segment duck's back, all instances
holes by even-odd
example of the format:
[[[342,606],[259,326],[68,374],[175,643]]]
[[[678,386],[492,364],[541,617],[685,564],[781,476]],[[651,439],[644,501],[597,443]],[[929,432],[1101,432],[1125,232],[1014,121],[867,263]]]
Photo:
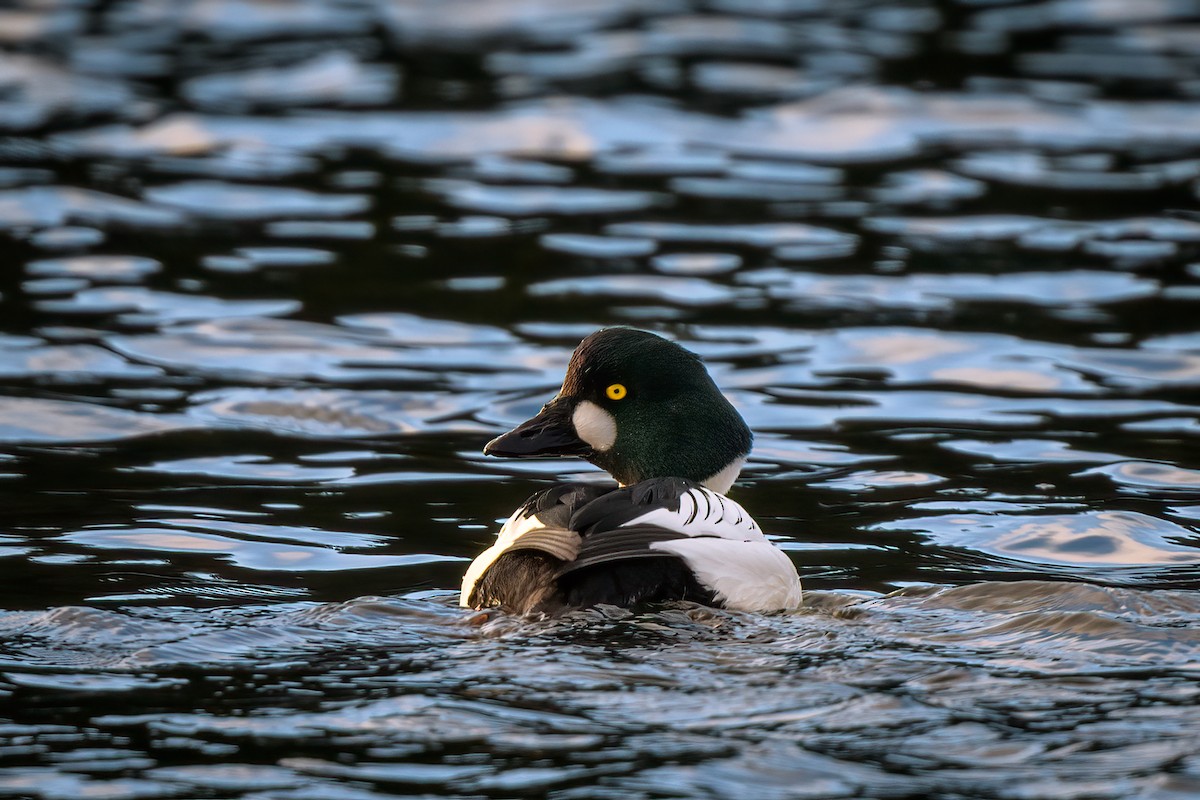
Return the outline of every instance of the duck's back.
[[[769,542],[740,504],[684,478],[651,479],[625,488],[579,484],[558,485],[532,496],[506,521],[494,545],[475,559],[464,578],[460,603],[470,607],[500,606],[521,614],[606,603],[625,606],[645,602],[687,600],[739,609],[764,611],[794,608],[800,604],[800,584],[790,560]]]

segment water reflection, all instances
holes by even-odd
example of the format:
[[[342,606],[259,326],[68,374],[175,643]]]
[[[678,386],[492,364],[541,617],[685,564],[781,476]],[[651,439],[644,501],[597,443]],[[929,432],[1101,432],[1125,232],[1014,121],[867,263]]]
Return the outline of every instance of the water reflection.
[[[0,14],[0,235],[13,268],[0,274],[0,627],[0,794],[39,797],[368,798],[401,795],[592,797],[846,797],[1190,797],[1200,792],[1194,716],[1200,562],[1196,469],[1200,222],[1190,210],[1200,175],[1194,3],[1057,0],[1014,3],[572,2],[338,3],[313,0],[134,0],[120,3],[24,3]],[[449,590],[515,503],[552,479],[604,480],[580,461],[484,459],[481,442],[533,414],[555,392],[573,345],[598,325],[625,321],[660,330],[698,352],[758,434],[737,495],[797,563],[810,594],[803,614],[762,617],[680,605],[638,611],[604,608],[537,622],[459,611]]]
[[[1189,632],[1155,627],[1156,620],[1193,621],[1198,609],[1188,593],[1115,590],[1068,584],[1025,582],[908,591],[882,599],[817,593],[813,610],[797,616],[759,617],[682,606],[647,615],[601,610],[542,625],[458,625],[447,599],[421,598],[281,605],[252,612],[180,613],[168,624],[146,613],[73,610],[5,616],[0,625],[21,633],[35,658],[87,652],[90,637],[103,630],[120,659],[72,676],[33,672],[10,683],[21,692],[85,692],[95,699],[138,692],[161,699],[181,690],[219,704],[218,693],[241,699],[294,687],[285,706],[263,714],[235,715],[169,711],[133,714],[119,708],[93,717],[93,747],[144,727],[154,733],[135,774],[177,792],[211,771],[217,783],[238,794],[297,782],[339,795],[331,779],[350,778],[384,792],[427,786],[499,794],[594,783],[620,794],[668,784],[699,795],[717,785],[777,785],[782,797],[797,780],[813,781],[819,796],[887,795],[1000,785],[1007,779],[1054,781],[1058,791],[1094,793],[1096,774],[1123,776],[1127,737],[1165,720],[1143,714],[1141,703],[1189,697],[1186,677],[1199,644]],[[1165,761],[1190,751],[1191,717],[1178,714],[1161,726],[1153,757]],[[225,674],[221,688],[183,687],[187,676],[145,679],[151,666],[161,675],[205,663]],[[148,767],[160,752],[181,751],[216,757],[225,767]],[[919,766],[899,774],[863,757],[886,747],[890,763]],[[348,765],[334,755],[367,737],[370,750]],[[1093,756],[1063,758],[1056,750],[1086,741]],[[1120,778],[1121,789],[1156,784],[1158,777]],[[1081,675],[1064,648],[1088,656],[1088,675]],[[777,675],[772,682],[740,687],[747,673]],[[21,732],[38,740],[54,730],[29,724]],[[465,761],[455,755],[484,746],[489,756]],[[1125,676],[1131,666],[1154,675],[1149,681]],[[26,773],[3,775],[10,788],[21,785]],[[972,706],[988,712],[968,721],[959,716]],[[505,654],[501,659],[479,659],[480,648]],[[614,641],[623,644],[624,658],[608,655]],[[106,781],[98,768],[78,780]],[[1113,743],[1096,751],[1095,737]],[[659,764],[638,767],[647,755]]]
[[[307,546],[289,542],[262,542],[175,528],[118,528],[67,532],[62,538],[69,543],[102,550],[140,550],[164,553],[218,554],[240,568],[258,570],[308,571],[313,570],[345,570],[416,565],[445,559],[438,555],[418,554],[386,556],[345,553],[323,546]],[[288,540],[298,538],[291,529],[265,530],[259,529],[255,534]],[[349,545],[360,547],[373,545],[368,538]],[[215,527],[210,523],[200,522],[197,527]],[[237,531],[244,536],[246,526],[241,525]]]
[[[1200,554],[1194,547],[1179,543],[1193,537],[1189,530],[1165,520],[1129,511],[1111,511],[1076,514],[1035,516],[1011,515],[984,516],[955,514],[899,520],[877,526],[878,530],[915,530],[929,535],[943,544],[968,547],[1008,559],[1078,567],[1076,574],[1101,575],[1096,568],[1200,563]]]

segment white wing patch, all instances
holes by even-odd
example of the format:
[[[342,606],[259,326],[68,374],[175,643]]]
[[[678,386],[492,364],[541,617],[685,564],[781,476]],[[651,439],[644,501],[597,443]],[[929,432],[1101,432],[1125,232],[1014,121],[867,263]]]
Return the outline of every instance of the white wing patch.
[[[653,525],[689,536],[705,536],[738,541],[767,541],[759,526],[740,504],[714,491],[703,488],[694,488],[681,495],[678,509],[674,511],[664,508],[657,508],[623,524],[622,527],[637,525]]]
[[[501,554],[511,546],[522,536],[531,531],[547,527],[535,514],[525,514],[523,506],[513,513],[500,529],[496,542],[473,560],[463,578],[460,596],[460,606],[470,607],[469,600],[477,582]]]
[[[717,598],[729,609],[758,612],[788,610],[800,607],[802,596],[800,580],[793,564],[786,554],[765,539],[756,541],[736,541],[708,536],[690,539],[681,539],[653,543],[650,548],[672,553],[682,558],[700,582],[714,592]]]
[[[760,612],[794,609],[800,606],[802,596],[800,580],[792,561],[766,538],[759,526],[740,504],[710,489],[696,487],[681,495],[678,510],[656,508],[624,525],[654,525],[692,537],[653,543],[649,548],[671,553],[680,557],[703,585],[710,589],[727,608]]]

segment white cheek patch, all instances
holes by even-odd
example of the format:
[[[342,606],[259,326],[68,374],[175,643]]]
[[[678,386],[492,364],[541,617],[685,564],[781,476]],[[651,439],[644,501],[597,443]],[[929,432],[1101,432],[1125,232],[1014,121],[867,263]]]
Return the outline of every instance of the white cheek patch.
[[[609,450],[615,442],[617,437],[617,427],[615,418],[607,411],[591,401],[584,400],[577,405],[572,414],[572,422],[578,437],[595,450],[602,452]]]

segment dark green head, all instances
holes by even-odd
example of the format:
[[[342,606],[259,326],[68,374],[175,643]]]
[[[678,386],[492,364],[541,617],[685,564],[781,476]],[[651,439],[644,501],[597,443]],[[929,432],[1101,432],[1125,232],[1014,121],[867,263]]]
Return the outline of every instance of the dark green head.
[[[606,328],[589,335],[574,351],[560,392],[532,419],[487,444],[485,454],[514,457],[557,455],[582,457],[610,473],[625,486],[648,478],[680,477],[702,482],[723,493],[733,481],[751,445],[751,432],[732,405],[723,396],[696,355],[678,345],[649,332],[626,328]]]

